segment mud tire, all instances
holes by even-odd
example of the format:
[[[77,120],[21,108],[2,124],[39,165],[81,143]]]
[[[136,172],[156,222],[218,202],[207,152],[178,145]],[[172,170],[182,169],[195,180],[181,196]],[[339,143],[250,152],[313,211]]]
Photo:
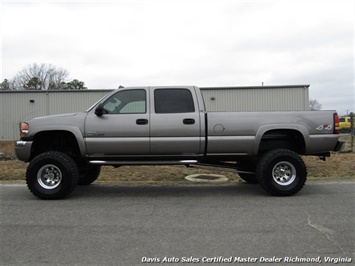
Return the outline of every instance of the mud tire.
[[[30,163],[26,172],[26,179],[27,185],[32,194],[41,199],[60,199],[65,197],[72,192],[78,183],[79,175],[78,167],[73,159],[68,155],[61,152],[51,151],[37,155]]]
[[[271,195],[280,196],[290,196],[295,194],[303,188],[307,178],[307,169],[305,164],[301,157],[296,153],[290,150],[284,149],[277,149],[268,152],[260,159],[256,170],[258,182],[263,189]]]

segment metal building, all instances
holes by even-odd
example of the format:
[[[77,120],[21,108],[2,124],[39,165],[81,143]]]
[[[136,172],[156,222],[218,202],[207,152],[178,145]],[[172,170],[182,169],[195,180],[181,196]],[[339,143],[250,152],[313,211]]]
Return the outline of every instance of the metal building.
[[[19,126],[22,121],[36,117],[55,114],[77,112],[86,110],[94,103],[112,90],[81,90],[79,91],[0,91],[0,140],[15,140],[19,138]],[[264,86],[242,87],[210,87],[200,88],[204,97],[207,111],[294,111],[309,110],[309,85],[294,85],[292,86]]]
[[[309,85],[289,85],[285,86],[258,86],[236,87],[209,87],[201,88],[204,98],[207,111],[237,111],[241,112],[245,111],[249,112],[254,111],[298,111],[309,110]]]
[[[65,113],[84,111],[106,94],[112,90],[80,90],[76,91],[0,91],[0,140],[15,140],[19,138],[19,128],[22,121],[41,116]]]

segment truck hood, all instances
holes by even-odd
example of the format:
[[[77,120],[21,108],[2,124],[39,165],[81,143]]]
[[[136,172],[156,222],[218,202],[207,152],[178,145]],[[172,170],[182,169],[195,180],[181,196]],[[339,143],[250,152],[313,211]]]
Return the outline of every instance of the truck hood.
[[[47,119],[51,119],[61,117],[69,117],[78,115],[78,113],[70,113],[66,114],[59,114],[55,115],[43,116],[34,118],[31,120]]]
[[[27,136],[30,138],[38,132],[43,131],[63,130],[64,131],[79,131],[83,132],[84,128],[85,120],[87,113],[83,112],[73,113],[53,115],[34,118],[30,120],[26,121],[29,126],[29,131]]]

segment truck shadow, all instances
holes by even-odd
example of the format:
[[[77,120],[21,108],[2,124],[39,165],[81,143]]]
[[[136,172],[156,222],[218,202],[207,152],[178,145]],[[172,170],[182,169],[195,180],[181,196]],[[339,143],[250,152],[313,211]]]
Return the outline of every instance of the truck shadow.
[[[172,185],[166,186],[145,184],[135,185],[104,184],[93,184],[89,186],[78,186],[70,197],[71,199],[76,198],[93,198],[100,197],[98,198],[107,197],[113,198],[128,197],[145,197],[149,198],[154,197],[167,197],[169,198],[191,196],[196,197],[228,197],[245,196],[247,195],[264,197],[268,195],[257,185],[253,185],[241,183],[239,184],[235,184],[207,185],[203,184],[197,185]]]

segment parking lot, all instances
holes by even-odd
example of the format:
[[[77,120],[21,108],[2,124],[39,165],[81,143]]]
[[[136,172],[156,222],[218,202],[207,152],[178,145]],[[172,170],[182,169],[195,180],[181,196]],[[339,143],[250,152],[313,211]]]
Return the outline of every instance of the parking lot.
[[[151,185],[129,186],[94,184],[90,186],[78,188],[68,199],[56,201],[47,201],[39,200],[32,196],[24,185],[1,185],[1,254],[0,265],[136,265],[161,263],[198,265],[203,264],[216,265],[249,262],[263,263],[267,262],[294,263],[304,258],[308,262],[319,259],[323,262],[330,259],[352,260],[354,255],[354,198],[355,182],[330,183],[310,182],[300,193],[292,197],[272,197],[267,195],[257,186],[244,184],[228,185],[156,186]]]

